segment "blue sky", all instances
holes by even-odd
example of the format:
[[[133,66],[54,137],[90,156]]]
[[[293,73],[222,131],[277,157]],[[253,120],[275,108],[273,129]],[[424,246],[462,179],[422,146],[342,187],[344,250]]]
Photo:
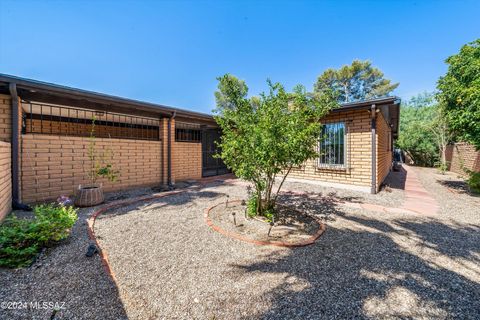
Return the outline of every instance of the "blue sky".
[[[311,89],[318,75],[328,67],[339,67],[356,59],[369,59],[391,79],[401,84],[395,93],[405,99],[417,93],[434,89],[437,79],[446,71],[445,58],[457,52],[462,45],[480,37],[480,1],[190,1],[10,1],[0,0],[0,72],[136,99],[210,113],[214,105],[215,77],[228,72],[246,80],[252,95],[266,89],[266,78],[283,83],[289,89],[299,83]]]

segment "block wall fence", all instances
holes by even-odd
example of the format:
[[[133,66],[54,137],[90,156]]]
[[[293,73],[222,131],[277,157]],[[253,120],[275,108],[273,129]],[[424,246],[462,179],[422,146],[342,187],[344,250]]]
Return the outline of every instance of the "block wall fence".
[[[473,145],[466,143],[455,143],[457,144],[447,146],[446,155],[446,159],[449,164],[449,170],[458,174],[465,175],[465,169],[472,171],[480,172],[480,151],[477,151]]]

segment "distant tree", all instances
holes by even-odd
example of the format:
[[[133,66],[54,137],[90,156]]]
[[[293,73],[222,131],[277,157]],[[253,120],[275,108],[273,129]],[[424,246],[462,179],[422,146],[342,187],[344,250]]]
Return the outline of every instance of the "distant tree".
[[[410,100],[402,103],[400,115],[399,136],[396,142],[397,147],[401,149],[413,160],[416,165],[425,166],[433,166],[439,159],[439,150],[437,141],[432,130],[432,119],[436,119],[437,104],[432,93],[423,93],[411,98]]]
[[[440,154],[439,170],[443,173],[447,170],[448,166],[446,155],[446,150],[448,145],[453,139],[453,135],[448,123],[447,119],[445,116],[444,108],[438,103],[433,106],[433,118],[425,124],[427,128],[432,134],[435,141]],[[424,128],[420,128],[421,131]]]
[[[220,156],[226,165],[239,177],[252,182],[255,191],[250,196],[248,203],[249,213],[254,215],[258,214],[270,217],[274,215],[276,199],[285,179],[293,167],[301,165],[308,159],[317,156],[316,147],[321,135],[321,127],[320,120],[329,110],[337,105],[332,93],[328,90],[313,96],[306,93],[305,88],[298,86],[289,94],[281,84],[268,81],[269,92],[261,94],[257,97],[247,98],[248,88],[245,83],[232,75],[227,74],[218,78],[218,89],[215,93],[217,107],[214,111],[216,120],[222,131],[222,136],[219,145],[221,149]],[[275,193],[273,190],[276,176],[283,176]]]
[[[343,65],[339,70],[331,69],[327,69],[323,74],[319,76],[314,87],[314,92],[321,92],[327,88],[331,89],[337,97],[338,102],[343,103],[388,96],[394,89],[398,87],[399,83],[391,83],[391,80],[385,79],[383,73],[380,69],[373,67],[370,61],[366,61],[354,60],[351,65]]]
[[[459,53],[448,58],[446,62],[449,66],[447,74],[439,79],[437,87],[440,91],[437,97],[440,103],[445,106],[444,110],[448,124],[455,134],[457,139],[472,143],[478,149],[480,149],[480,38],[463,46]]]

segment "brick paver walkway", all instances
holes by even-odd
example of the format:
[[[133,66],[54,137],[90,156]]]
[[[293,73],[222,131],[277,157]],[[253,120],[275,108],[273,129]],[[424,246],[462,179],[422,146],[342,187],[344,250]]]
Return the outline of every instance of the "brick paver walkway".
[[[424,214],[436,214],[439,209],[439,206],[436,200],[423,186],[419,180],[415,168],[408,166],[404,165],[403,167],[407,172],[405,184],[405,201],[402,208]]]

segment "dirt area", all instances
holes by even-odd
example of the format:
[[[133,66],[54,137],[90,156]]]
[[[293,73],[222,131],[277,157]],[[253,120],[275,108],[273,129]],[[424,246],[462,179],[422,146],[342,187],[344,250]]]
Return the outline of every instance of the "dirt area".
[[[276,241],[293,244],[307,240],[319,230],[320,225],[315,218],[291,207],[284,203],[277,206],[277,217],[272,222],[260,216],[251,218],[246,215],[246,206],[239,201],[236,202],[222,203],[211,209],[209,213],[209,217],[213,223],[215,225],[230,233],[238,234],[257,241]]]

